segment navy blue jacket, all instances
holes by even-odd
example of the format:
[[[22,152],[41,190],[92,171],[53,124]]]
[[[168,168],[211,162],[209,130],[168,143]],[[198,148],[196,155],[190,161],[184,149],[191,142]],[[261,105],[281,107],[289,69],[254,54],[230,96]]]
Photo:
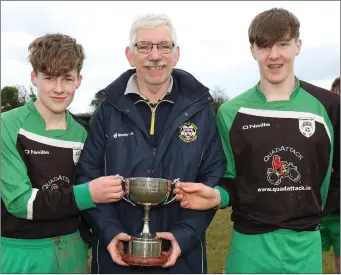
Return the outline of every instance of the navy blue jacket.
[[[224,173],[226,161],[216,123],[215,115],[211,105],[212,99],[208,88],[204,86],[188,73],[178,69],[173,69],[173,87],[172,92],[180,93],[165,123],[163,132],[155,148],[150,141],[149,132],[132,101],[124,93],[128,79],[136,70],[129,70],[124,73],[116,80],[104,89],[105,99],[96,110],[90,122],[88,137],[86,141],[78,164],[77,177],[77,183],[83,183],[105,175],[114,175],[118,174],[124,177],[153,177],[173,180],[178,178],[182,181],[189,182],[202,182],[210,186],[216,185]],[[180,246],[182,253],[173,267],[166,269],[153,269],[158,273],[207,273],[207,267],[205,241],[205,232],[213,218],[216,210],[202,211],[185,210],[181,208],[178,202],[173,202],[164,206],[152,208],[150,214],[150,229],[152,233],[159,232],[172,232]],[[93,238],[93,264],[92,271],[102,273],[137,273],[142,272],[153,273],[152,269],[117,266],[111,259],[106,247],[115,236],[121,232],[134,236],[142,231],[143,221],[143,207],[135,207],[124,200],[115,203],[103,204],[98,204],[95,209],[87,211],[88,221],[92,223]],[[187,143],[184,133],[181,133],[181,127],[186,122],[192,123],[196,128],[196,133],[188,136]],[[164,241],[166,246],[169,241]]]

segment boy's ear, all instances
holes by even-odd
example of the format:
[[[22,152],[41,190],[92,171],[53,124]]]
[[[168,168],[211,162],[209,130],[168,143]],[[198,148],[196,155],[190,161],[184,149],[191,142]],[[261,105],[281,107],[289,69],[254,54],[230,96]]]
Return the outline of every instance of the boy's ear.
[[[37,78],[38,78],[37,74],[33,71],[31,73],[31,81],[34,86],[37,87],[37,80],[38,82]]]
[[[76,89],[77,87],[77,90],[80,86],[82,81],[82,75],[79,75],[77,81]]]

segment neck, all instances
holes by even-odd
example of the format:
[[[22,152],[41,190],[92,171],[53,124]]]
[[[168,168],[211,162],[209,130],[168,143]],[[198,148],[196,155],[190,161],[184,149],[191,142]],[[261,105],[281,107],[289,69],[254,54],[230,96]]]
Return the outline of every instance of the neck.
[[[67,127],[66,115],[65,111],[62,113],[55,113],[50,110],[43,105],[38,99],[34,104],[36,108],[45,121],[46,125],[46,130],[51,130],[60,129],[64,130],[68,128]]]
[[[157,85],[149,85],[142,81],[137,78],[137,85],[139,90],[141,94],[147,98],[150,102],[154,104],[155,103],[166,93],[169,87],[170,83],[170,78],[167,79],[164,83]]]
[[[294,74],[291,74],[286,80],[282,82],[277,84],[273,84],[268,81],[264,79],[261,79],[259,86],[260,89],[263,93],[268,101],[289,100],[292,93],[295,90],[296,86],[296,79]]]

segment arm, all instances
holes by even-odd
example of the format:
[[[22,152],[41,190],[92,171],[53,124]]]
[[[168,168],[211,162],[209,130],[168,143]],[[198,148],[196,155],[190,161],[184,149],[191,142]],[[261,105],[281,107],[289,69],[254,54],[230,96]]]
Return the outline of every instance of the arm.
[[[32,184],[27,174],[27,169],[16,148],[16,136],[12,138],[5,123],[1,118],[1,129],[2,145],[1,152],[2,160],[1,158],[2,199],[8,212],[18,218],[33,220],[59,220],[76,214],[81,210],[93,207],[93,203],[90,194],[88,183],[77,186],[72,186],[65,188],[60,188],[52,192],[48,190],[42,190],[32,187]]]
[[[174,236],[180,247],[182,255],[184,254],[198,244],[198,242],[204,238],[205,233],[215,214],[216,210],[214,209],[204,211],[188,210],[181,209],[181,213],[179,218],[170,231]],[[209,117],[209,124],[211,126],[208,132],[209,134],[205,148],[206,148],[199,169],[197,181],[212,187],[217,184],[221,176],[223,175],[226,164],[226,159],[223,153],[220,137],[216,125],[213,110],[210,110]]]
[[[340,208],[340,103],[338,97],[338,103],[332,106],[333,107],[329,115],[333,127],[334,133],[333,155],[332,166],[332,171],[331,173],[329,189],[327,201],[324,209],[323,214],[326,215],[335,211]]]
[[[236,172],[234,157],[230,141],[230,137],[229,132],[231,128],[232,120],[229,123],[227,120],[227,111],[224,115],[224,106],[221,106],[218,111],[217,116],[217,124],[220,134],[225,155],[227,159],[227,165],[225,171],[224,177],[220,179],[219,183],[215,187],[220,193],[221,203],[217,208],[225,208],[233,205],[234,200],[235,196]]]
[[[89,123],[88,136],[83,148],[78,164],[78,168],[76,172],[76,183],[80,184],[84,182],[88,182],[94,179],[101,177],[105,175],[105,166],[104,159],[106,144],[106,134],[104,128],[103,104],[106,104],[102,102],[94,113]],[[90,227],[96,235],[98,235],[105,244],[105,248],[117,234],[125,231],[122,225],[118,220],[116,213],[115,204],[110,203],[108,204],[97,204],[96,208],[88,210],[82,212],[82,217]]]

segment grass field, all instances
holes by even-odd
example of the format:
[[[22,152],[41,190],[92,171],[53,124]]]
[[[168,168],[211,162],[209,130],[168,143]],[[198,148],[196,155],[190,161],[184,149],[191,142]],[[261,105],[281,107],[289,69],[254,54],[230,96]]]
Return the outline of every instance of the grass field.
[[[217,213],[208,229],[207,234],[207,243],[208,265],[208,273],[222,273],[224,265],[226,254],[228,250],[233,226],[233,224],[230,219],[231,208],[223,210],[218,210]],[[335,273],[334,261],[332,256],[332,252],[324,253],[323,260],[323,273]]]

